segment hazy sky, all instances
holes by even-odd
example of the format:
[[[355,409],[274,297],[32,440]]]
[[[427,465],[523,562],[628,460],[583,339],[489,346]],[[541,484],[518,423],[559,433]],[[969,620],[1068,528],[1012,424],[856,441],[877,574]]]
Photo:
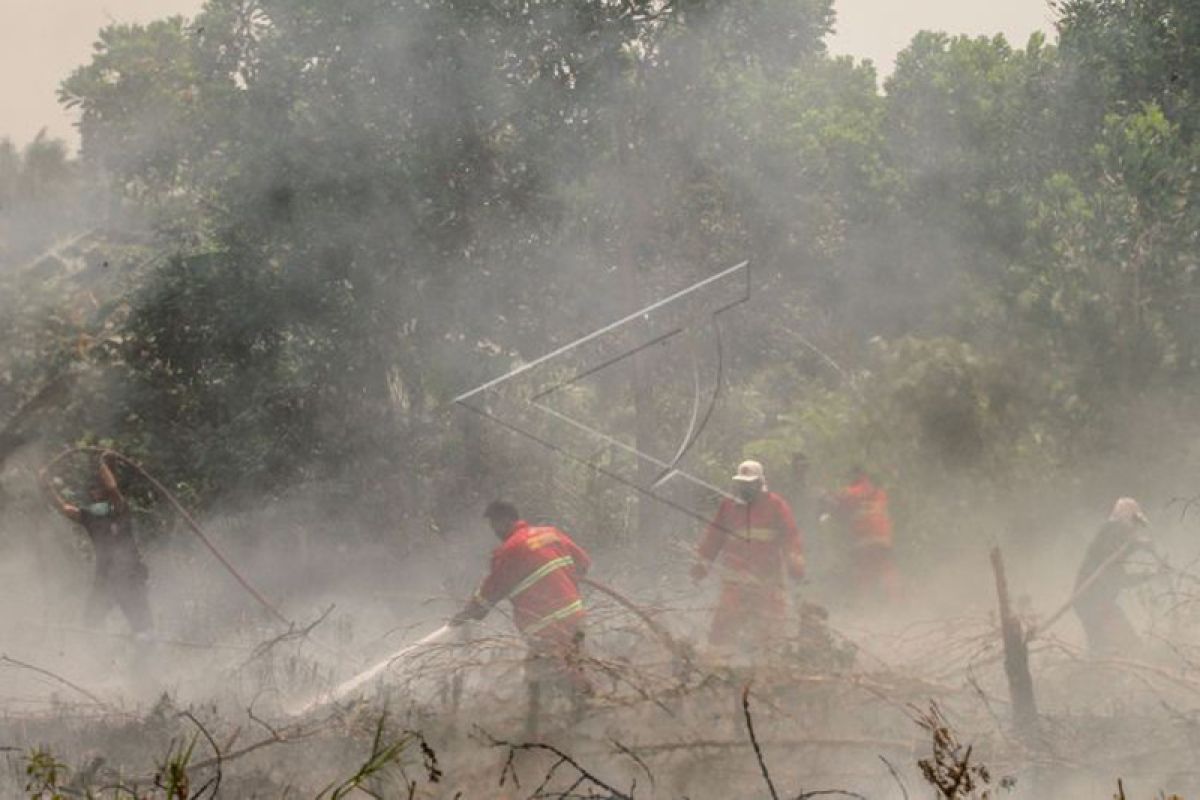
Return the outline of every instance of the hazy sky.
[[[0,138],[8,136],[21,145],[33,138],[41,127],[47,127],[50,133],[75,143],[74,117],[57,106],[56,86],[74,67],[88,60],[97,30],[112,22],[140,22],[177,13],[192,14],[200,7],[202,0],[0,0]],[[1003,31],[1015,44],[1023,44],[1034,29],[1050,30],[1051,15],[1045,0],[836,0],[839,18],[837,34],[831,43],[833,51],[873,59],[883,75],[889,72],[896,53],[906,45],[916,31],[931,28],[955,33],[990,34]]]
[[[1054,18],[1046,0],[834,0],[838,18],[835,35],[829,46],[837,54],[849,54],[873,60],[881,76],[890,73],[896,54],[906,46],[916,32],[927,29],[944,31],[953,34],[988,35],[1003,33],[1014,45],[1023,46],[1036,29],[1052,34]]]

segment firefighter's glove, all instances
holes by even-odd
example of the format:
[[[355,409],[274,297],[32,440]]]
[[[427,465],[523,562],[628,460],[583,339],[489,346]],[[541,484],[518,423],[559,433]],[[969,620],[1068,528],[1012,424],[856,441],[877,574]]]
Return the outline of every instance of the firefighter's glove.
[[[461,609],[450,622],[452,627],[457,627],[470,621],[478,621],[484,619],[487,615],[490,607],[483,602],[476,596]]]
[[[706,577],[709,571],[708,565],[698,561],[691,568],[690,573],[692,580],[697,583],[703,581]]]

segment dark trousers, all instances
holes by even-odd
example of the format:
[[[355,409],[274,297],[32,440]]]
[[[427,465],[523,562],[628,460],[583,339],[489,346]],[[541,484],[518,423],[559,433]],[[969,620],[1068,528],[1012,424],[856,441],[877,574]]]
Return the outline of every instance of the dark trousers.
[[[120,608],[134,633],[148,632],[152,627],[152,619],[148,602],[146,577],[138,571],[116,572],[105,570],[96,570],[85,616],[88,626],[95,626],[102,623],[114,604]]]
[[[1140,639],[1132,624],[1115,599],[1083,597],[1076,602],[1075,609],[1086,634],[1089,652],[1093,655],[1106,656],[1129,655],[1139,647]]]
[[[584,651],[584,634],[582,630],[577,630],[568,637],[556,637],[552,639],[530,639],[525,662],[525,678],[528,692],[529,704],[526,722],[526,736],[536,736],[543,705],[555,696],[564,696],[569,698],[577,719],[582,713],[585,699],[592,693],[592,686],[583,669]]]

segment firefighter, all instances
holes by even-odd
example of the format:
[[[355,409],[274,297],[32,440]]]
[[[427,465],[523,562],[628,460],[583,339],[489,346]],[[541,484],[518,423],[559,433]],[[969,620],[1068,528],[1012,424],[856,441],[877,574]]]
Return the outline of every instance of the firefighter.
[[[885,490],[875,484],[863,468],[856,465],[849,472],[847,485],[826,501],[827,509],[839,523],[845,534],[844,543],[849,561],[850,585],[858,606],[897,601],[899,576],[895,564],[893,550],[893,527],[888,508],[888,496]]]
[[[709,644],[717,648],[736,646],[743,635],[754,648],[761,648],[780,635],[786,623],[785,573],[797,581],[804,576],[803,539],[787,501],[768,489],[762,464],[750,459],[740,464],[733,478],[734,496],[723,499],[698,548],[698,558],[691,571],[693,581],[700,582],[708,575],[715,559],[721,556],[721,590],[709,633]]]
[[[582,698],[591,693],[591,685],[582,669],[585,610],[577,580],[586,574],[591,564],[590,557],[565,533],[552,526],[533,526],[521,519],[517,509],[509,502],[498,500],[487,505],[484,515],[501,544],[493,551],[490,570],[473,597],[454,619],[456,625],[484,618],[494,605],[506,599],[511,602],[514,623],[528,645],[525,669],[530,701],[529,730],[535,732],[542,687],[567,692],[580,710]]]
[[[1123,590],[1144,580],[1147,576],[1130,574],[1126,568],[1126,558],[1137,549],[1150,549],[1151,543],[1144,530],[1148,522],[1138,502],[1132,498],[1124,497],[1117,500],[1107,520],[1096,534],[1086,552],[1076,577],[1074,609],[1085,631],[1089,650],[1094,655],[1111,655],[1132,650],[1139,644],[1139,637],[1117,601]]]
[[[153,626],[147,596],[147,570],[133,535],[130,509],[118,486],[113,470],[114,454],[107,451],[100,456],[97,472],[88,488],[88,502],[77,505],[65,500],[43,467],[39,474],[42,484],[52,498],[59,512],[85,529],[93,546],[95,557],[95,568],[92,588],[86,611],[86,622],[92,626],[102,623],[114,604],[120,608],[134,634],[144,638]]]

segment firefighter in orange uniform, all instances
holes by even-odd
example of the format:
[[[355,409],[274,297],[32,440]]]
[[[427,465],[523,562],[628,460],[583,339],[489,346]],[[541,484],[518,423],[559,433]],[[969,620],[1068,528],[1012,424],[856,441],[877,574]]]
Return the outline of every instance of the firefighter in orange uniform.
[[[692,569],[692,578],[698,582],[707,576],[715,559],[721,556],[721,591],[710,629],[709,643],[717,648],[736,645],[741,634],[752,644],[760,648],[784,632],[787,605],[785,574],[798,581],[804,574],[803,538],[786,500],[767,489],[762,463],[750,460],[742,462],[733,478],[736,497],[723,499],[699,546],[698,559]]]
[[[833,515],[840,522],[848,537],[850,568],[852,575],[852,586],[858,602],[890,602],[898,599],[899,578],[893,555],[893,528],[888,509],[888,496],[886,491],[874,484],[861,466],[854,466],[849,473],[850,483],[838,492],[829,502]]]
[[[520,518],[518,511],[512,504],[498,499],[487,506],[484,514],[501,543],[493,552],[490,571],[470,601],[454,619],[456,624],[483,619],[494,605],[504,600],[511,601],[514,623],[530,648],[526,662],[526,678],[530,691],[530,726],[535,726],[542,685],[564,690],[576,697],[591,693],[591,686],[582,669],[585,609],[576,579],[585,575],[591,564],[589,556],[565,533],[552,526],[532,526]]]

